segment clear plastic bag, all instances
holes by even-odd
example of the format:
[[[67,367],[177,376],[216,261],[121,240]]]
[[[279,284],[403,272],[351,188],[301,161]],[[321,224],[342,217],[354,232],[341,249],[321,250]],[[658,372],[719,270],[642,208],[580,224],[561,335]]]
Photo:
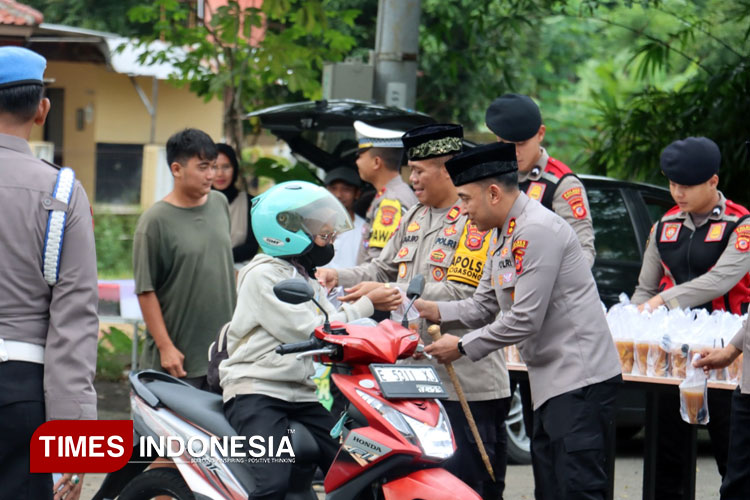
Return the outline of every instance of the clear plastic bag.
[[[626,317],[629,313],[627,309],[629,302],[626,295],[622,294],[620,297],[620,303],[613,306],[607,314],[607,319],[614,342],[617,349],[623,374],[629,374],[633,371],[634,359],[634,340],[632,330],[628,327],[629,323]],[[631,310],[634,307],[630,306]]]
[[[695,354],[688,368],[688,374],[685,380],[679,385],[680,397],[680,413],[683,420],[688,423],[706,425],[709,421],[709,414],[707,402],[707,384],[708,380],[702,369],[695,369],[691,365],[700,358],[700,354]]]
[[[402,301],[401,305],[395,310],[391,312],[391,318],[392,320],[400,323],[402,320],[407,307],[410,301],[403,290],[400,290]],[[419,328],[419,312],[415,306],[412,306],[410,310],[407,313],[408,328],[416,332]]]

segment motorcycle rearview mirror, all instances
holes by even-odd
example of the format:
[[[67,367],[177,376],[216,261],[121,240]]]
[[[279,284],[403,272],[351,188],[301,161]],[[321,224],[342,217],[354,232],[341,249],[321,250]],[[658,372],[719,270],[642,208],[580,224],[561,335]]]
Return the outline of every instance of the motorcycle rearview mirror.
[[[410,282],[405,295],[410,299],[410,301],[404,313],[401,323],[402,327],[408,328],[408,314],[414,303],[422,294],[425,286],[425,277],[421,274],[417,274]]]
[[[418,298],[422,295],[424,289],[425,283],[425,277],[421,274],[417,274],[410,282],[407,289],[406,294],[407,298],[411,299]]]
[[[297,278],[291,278],[278,283],[273,287],[273,291],[277,298],[284,302],[297,305],[310,301],[316,304],[325,317],[324,325],[324,331],[330,334],[331,330],[328,314],[318,301],[314,297],[314,291],[311,285],[305,280]]]
[[[288,279],[278,283],[273,287],[273,291],[277,298],[284,302],[292,304],[300,304],[314,299],[314,292],[309,283],[301,279]]]

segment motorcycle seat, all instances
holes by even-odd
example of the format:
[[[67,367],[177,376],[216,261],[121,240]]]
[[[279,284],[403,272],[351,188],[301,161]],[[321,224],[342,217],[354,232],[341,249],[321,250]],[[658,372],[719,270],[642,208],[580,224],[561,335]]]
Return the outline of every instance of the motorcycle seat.
[[[183,384],[173,383],[160,380],[143,381],[146,386],[160,401],[163,405],[194,424],[217,436],[231,436],[238,434],[225,417],[223,411],[223,401],[221,395],[205,391]]]
[[[168,382],[161,380],[144,381],[146,386],[160,401],[163,405],[199,427],[216,436],[233,436],[238,434],[225,417],[223,410],[223,401],[221,395],[201,390],[184,384]],[[310,431],[302,424],[292,420],[290,424],[291,443],[297,460],[307,462],[313,462],[319,457],[320,451],[318,445]]]

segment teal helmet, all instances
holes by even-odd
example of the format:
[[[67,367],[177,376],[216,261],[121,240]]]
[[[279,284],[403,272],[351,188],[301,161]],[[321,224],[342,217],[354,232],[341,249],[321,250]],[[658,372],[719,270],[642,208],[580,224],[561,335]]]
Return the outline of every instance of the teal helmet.
[[[305,181],[289,181],[277,185],[253,199],[251,214],[252,228],[256,239],[265,254],[276,257],[291,257],[305,254],[313,246],[313,240],[316,235],[334,235],[354,228],[345,207],[325,188]]]

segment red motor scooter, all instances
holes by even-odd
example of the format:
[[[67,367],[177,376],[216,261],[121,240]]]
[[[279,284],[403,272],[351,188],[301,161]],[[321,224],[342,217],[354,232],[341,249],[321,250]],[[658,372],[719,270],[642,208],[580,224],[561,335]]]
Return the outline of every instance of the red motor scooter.
[[[390,500],[426,500],[481,499],[477,493],[439,465],[454,454],[456,447],[448,417],[439,399],[448,397],[435,370],[431,365],[396,365],[396,360],[411,357],[419,345],[419,336],[406,325],[387,320],[371,325],[328,323],[327,318],[325,324],[315,330],[309,341],[279,346],[276,351],[281,354],[298,353],[298,357],[312,355],[320,363],[343,363],[351,369],[350,375],[332,374],[332,380],[349,401],[348,409],[332,432],[332,436],[341,437],[342,445],[325,479],[326,499],[347,499],[359,497]],[[288,280],[275,286],[274,291],[280,300],[291,303],[300,303],[314,299],[311,287],[304,280]],[[410,284],[406,294],[410,301],[407,312],[424,288],[424,278],[418,275]]]
[[[280,345],[276,351],[281,354],[299,353],[298,357],[313,356],[322,363],[343,363],[351,369],[350,375],[333,374],[333,379],[350,403],[331,433],[342,445],[325,479],[324,486],[327,500],[482,500],[476,492],[440,466],[456,449],[448,417],[438,399],[447,396],[432,365],[395,365],[396,360],[410,357],[420,344],[418,334],[391,320],[330,324],[327,319],[304,343]],[[231,454],[205,454],[198,460],[186,448],[175,453],[173,448],[159,451],[141,445],[144,438],[155,440],[179,437],[182,442],[196,444],[237,434],[223,415],[221,396],[197,389],[167,374],[147,370],[130,375],[135,440],[131,460],[122,470],[108,474],[92,500],[144,500],[164,496],[181,500],[241,500],[255,489],[255,481],[245,464],[234,460]],[[290,421],[290,433],[295,462],[286,500],[312,500],[316,498],[312,485],[318,448],[312,434],[298,422]],[[285,280],[273,287],[278,299],[291,303],[314,301],[312,289],[305,280]],[[412,305],[425,284],[420,275],[410,285],[408,293]],[[157,457],[167,458],[173,467],[147,468]]]

